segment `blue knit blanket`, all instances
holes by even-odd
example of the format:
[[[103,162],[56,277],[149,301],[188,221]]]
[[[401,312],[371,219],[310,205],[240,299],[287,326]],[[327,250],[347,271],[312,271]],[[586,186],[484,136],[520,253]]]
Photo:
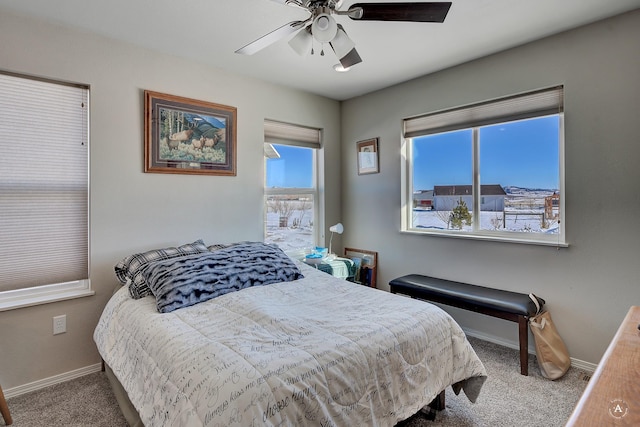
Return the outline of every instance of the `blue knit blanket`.
[[[260,243],[243,243],[220,250],[154,262],[145,267],[142,274],[156,299],[158,311],[166,313],[212,299],[225,294],[254,286],[262,286],[274,283],[292,281],[304,277],[295,264],[281,249],[271,245]]]

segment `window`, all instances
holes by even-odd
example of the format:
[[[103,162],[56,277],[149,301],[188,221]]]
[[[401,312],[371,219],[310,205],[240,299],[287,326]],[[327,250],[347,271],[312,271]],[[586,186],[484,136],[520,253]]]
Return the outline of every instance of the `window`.
[[[267,120],[265,124],[265,141],[264,146],[265,164],[265,242],[275,243],[285,251],[314,247],[318,240],[319,208],[317,177],[317,168],[321,134],[320,130]]]
[[[557,87],[404,120],[403,210],[402,231],[463,237],[544,244],[565,245],[563,197],[563,87]]]
[[[0,310],[4,310],[92,294],[89,281],[88,228],[88,87],[72,85],[8,74],[0,74],[0,147],[4,164],[0,170]]]

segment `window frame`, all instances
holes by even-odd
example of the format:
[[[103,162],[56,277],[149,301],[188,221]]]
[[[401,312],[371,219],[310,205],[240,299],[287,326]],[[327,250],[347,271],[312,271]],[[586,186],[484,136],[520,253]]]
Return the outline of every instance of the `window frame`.
[[[87,85],[71,83],[50,79],[3,71],[0,70],[0,74],[4,76],[21,79],[28,81],[37,81],[67,87],[76,88],[84,92],[84,97],[86,104],[86,113],[82,117],[87,146],[86,159],[86,220],[86,245],[87,251],[86,255],[87,269],[85,278],[64,282],[39,285],[7,290],[0,290],[0,312],[49,303],[94,295],[96,291],[92,291],[90,276],[91,267],[90,248],[90,143],[90,87]]]
[[[404,233],[478,240],[567,247],[566,234],[566,211],[565,206],[566,192],[564,166],[565,168],[565,144],[563,94],[563,86],[550,88],[526,93],[428,114],[428,115],[405,119],[401,145],[401,218],[400,231]],[[559,119],[558,140],[558,151],[559,173],[558,182],[560,195],[559,232],[555,234],[531,233],[508,231],[485,230],[479,229],[480,201],[482,195],[479,190],[481,185],[479,172],[480,162],[479,150],[480,144],[478,137],[480,127],[548,116],[556,113]],[[472,180],[473,206],[469,206],[473,216],[473,231],[425,229],[413,227],[413,142],[413,138],[433,134],[438,134],[460,129],[471,129],[473,134],[472,161]],[[513,100],[526,99],[527,96],[554,92],[559,94],[558,108],[555,112],[547,108],[538,108],[537,111],[509,112],[478,119],[466,126],[463,118],[457,123],[447,123],[443,126],[437,114],[450,114],[469,117],[467,113],[475,107],[491,109],[492,103],[507,105]],[[424,125],[433,118],[439,123],[436,131],[422,133],[417,125]],[[407,127],[414,127],[408,131]]]
[[[315,128],[265,119],[265,133],[264,144],[293,146],[312,150],[312,188],[283,188],[279,187],[273,188],[267,186],[267,155],[264,156],[264,169],[263,186],[264,190],[263,201],[263,210],[264,237],[266,240],[267,230],[266,216],[268,213],[266,204],[268,196],[277,195],[302,195],[313,194],[313,208],[314,227],[312,245],[317,247],[323,238],[324,218],[322,214],[324,203],[321,199],[320,184],[320,170],[323,153],[322,136],[322,130]],[[287,250],[295,252],[303,248]]]

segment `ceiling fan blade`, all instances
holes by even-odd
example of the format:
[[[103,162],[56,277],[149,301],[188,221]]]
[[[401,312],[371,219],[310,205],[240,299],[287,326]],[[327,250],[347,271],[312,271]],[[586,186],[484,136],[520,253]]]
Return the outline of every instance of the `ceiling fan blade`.
[[[293,6],[305,9],[307,9],[300,1],[296,0],[271,0],[273,1],[284,5]]]
[[[304,27],[309,20],[304,21],[293,21],[261,37],[234,52],[240,54],[251,55],[267,47]]]
[[[351,51],[341,58],[339,58],[339,61],[343,68],[347,69],[354,65],[358,64],[359,63],[363,61],[354,47]]]
[[[423,22],[427,22],[442,23],[445,19],[448,12],[451,6],[452,2],[419,2],[415,3],[407,2],[401,3],[358,3],[350,6],[347,13],[350,18],[355,20],[394,21]],[[363,11],[360,14],[359,10]]]

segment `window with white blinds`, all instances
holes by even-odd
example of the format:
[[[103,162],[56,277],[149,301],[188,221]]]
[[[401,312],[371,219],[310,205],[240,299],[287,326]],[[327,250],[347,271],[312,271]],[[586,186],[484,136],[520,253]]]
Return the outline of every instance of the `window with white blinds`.
[[[265,188],[264,229],[265,242],[278,244],[282,249],[287,251],[314,247],[318,240],[318,233],[320,220],[318,211],[320,203],[318,191],[318,156],[321,146],[322,131],[319,129],[269,120],[264,121]]]
[[[88,130],[88,87],[0,73],[0,147],[3,161],[0,170],[0,310],[69,298],[84,294],[91,294],[89,282],[88,166],[89,159]]]
[[[564,141],[564,90],[562,85],[408,118],[403,121],[402,176],[402,231],[424,234],[560,246],[566,246],[565,234]]]

